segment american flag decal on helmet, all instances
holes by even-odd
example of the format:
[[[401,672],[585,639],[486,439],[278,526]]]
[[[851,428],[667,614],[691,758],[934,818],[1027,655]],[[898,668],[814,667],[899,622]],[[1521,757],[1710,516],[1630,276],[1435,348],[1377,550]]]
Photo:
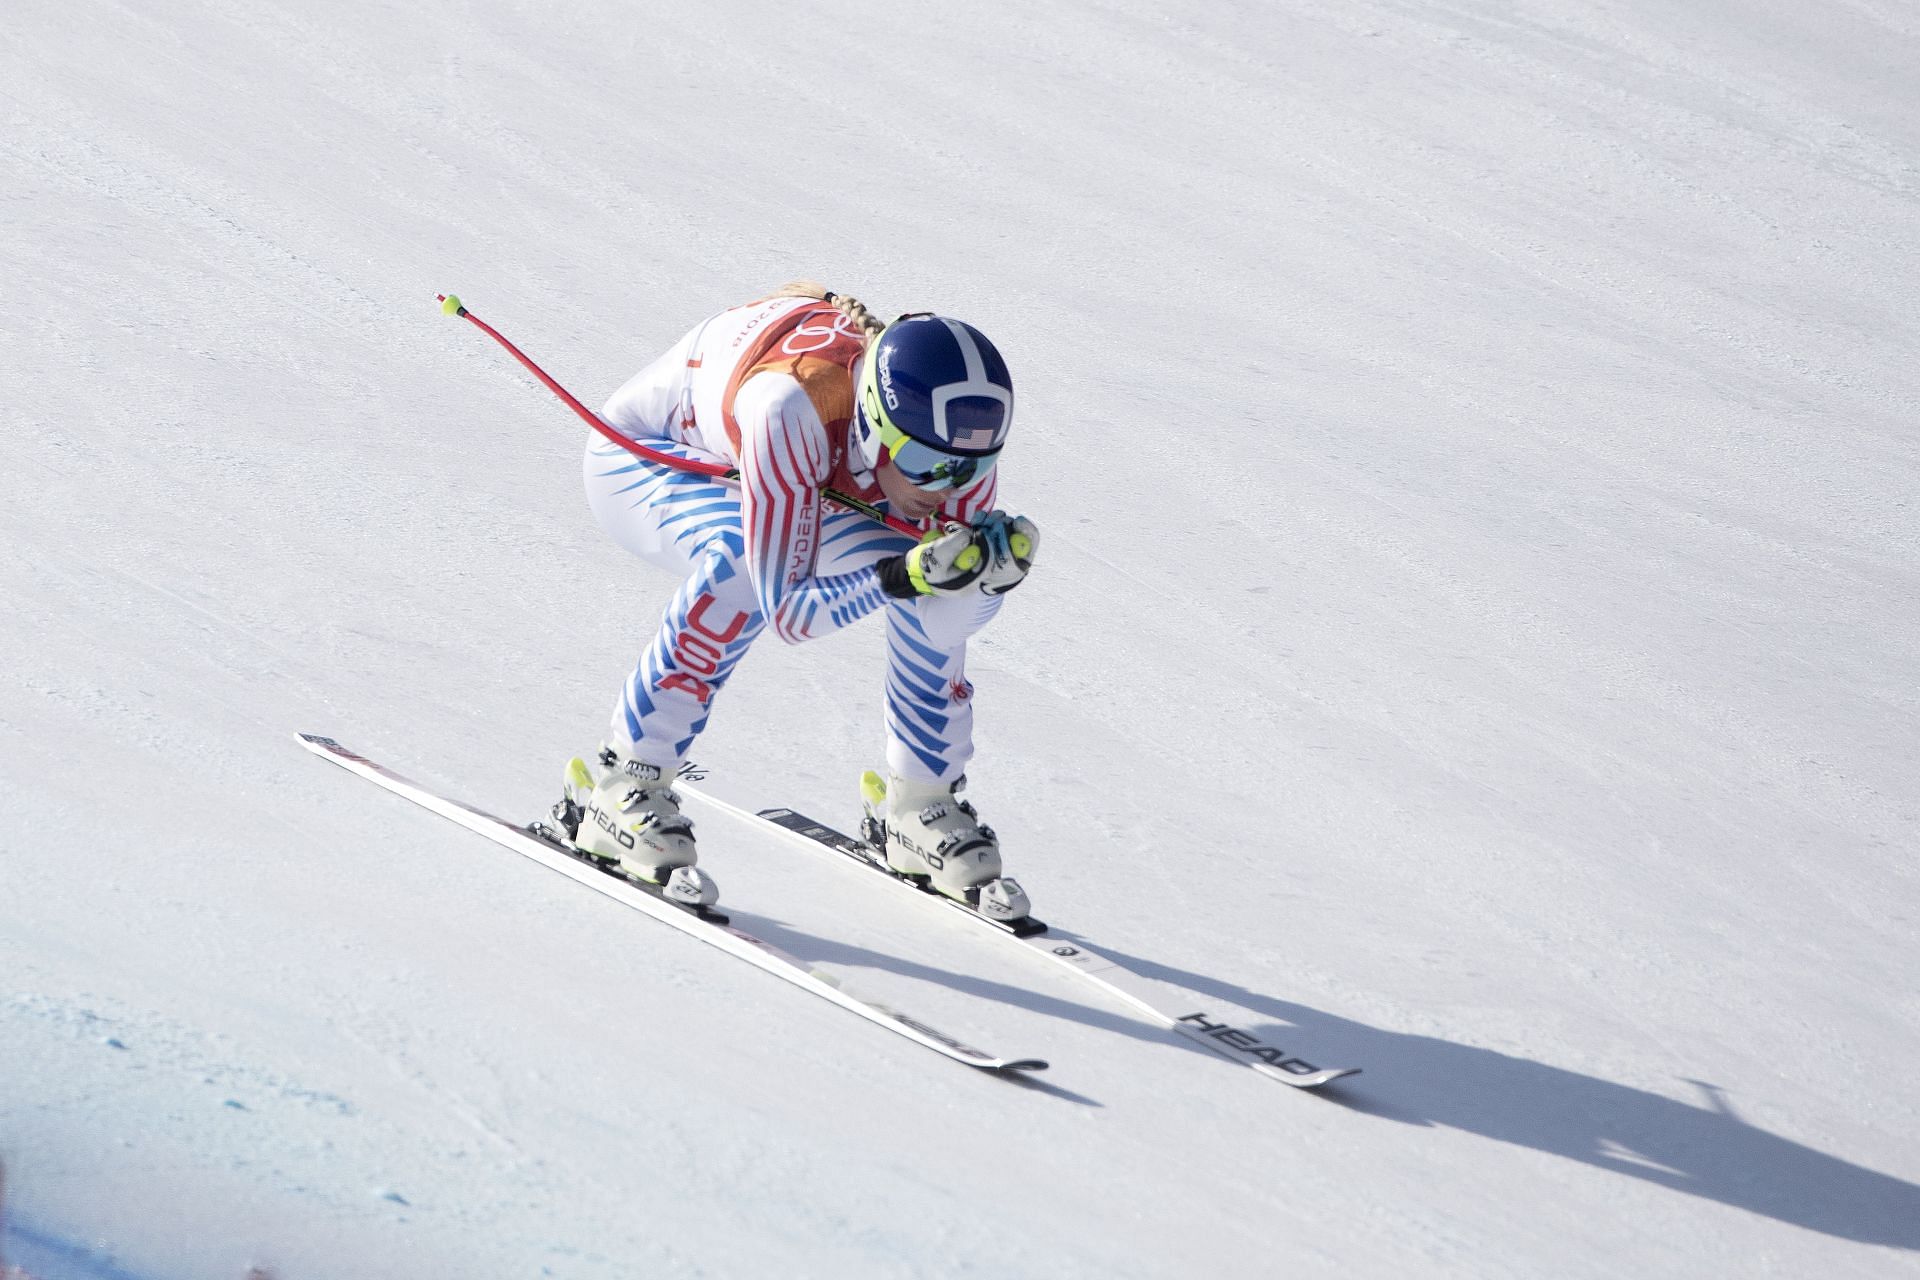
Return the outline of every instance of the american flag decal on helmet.
[[[983,450],[992,448],[999,442],[997,438],[1000,433],[994,426],[975,426],[954,430],[951,443],[958,448]]]

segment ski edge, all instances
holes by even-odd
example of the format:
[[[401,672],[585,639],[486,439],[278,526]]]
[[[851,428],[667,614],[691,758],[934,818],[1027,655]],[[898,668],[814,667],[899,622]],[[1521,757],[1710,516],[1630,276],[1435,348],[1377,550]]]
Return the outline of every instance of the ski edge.
[[[490,813],[442,795],[322,735],[296,732],[296,737],[307,750],[399,796],[672,927],[959,1063],[985,1071],[1014,1075],[1047,1069],[1049,1063],[1039,1058],[997,1056],[971,1046],[910,1015],[848,991],[836,975],[811,965],[730,923],[704,917],[582,863],[519,826]]]
[[[1361,1067],[1319,1067],[1201,1011],[1182,1013],[1149,993],[1150,979],[1122,965],[1061,930],[1044,927],[1023,935],[950,901],[931,896],[889,876],[871,861],[832,842],[827,836],[852,845],[853,838],[795,810],[783,807],[752,811],[715,796],[697,785],[705,773],[696,766],[684,768],[678,784],[704,804],[740,818],[768,825],[813,851],[867,868],[932,906],[948,908],[978,925],[1057,964],[1183,1039],[1295,1089],[1312,1089],[1361,1073]]]

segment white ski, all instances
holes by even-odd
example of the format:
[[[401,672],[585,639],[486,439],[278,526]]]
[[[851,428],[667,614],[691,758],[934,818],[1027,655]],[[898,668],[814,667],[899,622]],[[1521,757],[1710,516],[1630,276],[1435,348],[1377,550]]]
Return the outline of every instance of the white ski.
[[[1155,1023],[1236,1062],[1296,1088],[1314,1088],[1359,1072],[1359,1067],[1322,1068],[1202,1011],[1170,1002],[1163,987],[1087,947],[1085,943],[1035,920],[1005,923],[989,919],[958,902],[892,874],[872,846],[789,809],[767,809],[753,812],[720,799],[698,786],[707,771],[691,764],[682,768],[677,789],[710,808],[774,828],[814,852],[833,854],[876,872],[930,906],[953,911],[1067,969]]]
[[[301,733],[297,737],[307,749],[388,790],[643,913],[951,1059],[982,1070],[1011,1073],[1043,1070],[1048,1064],[1040,1059],[998,1057],[967,1045],[906,1014],[847,992],[835,977],[728,923],[726,917],[708,909],[690,908],[667,899],[657,888],[612,873],[513,823],[437,793],[323,736]]]

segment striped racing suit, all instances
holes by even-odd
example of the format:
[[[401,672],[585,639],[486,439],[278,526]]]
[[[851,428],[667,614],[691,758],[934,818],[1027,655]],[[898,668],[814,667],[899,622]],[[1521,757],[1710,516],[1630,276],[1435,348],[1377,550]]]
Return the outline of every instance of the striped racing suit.
[[[866,337],[832,305],[808,298],[775,298],[732,309],[705,320],[618,390],[602,410],[608,424],[664,453],[739,467],[739,485],[641,459],[596,435],[590,437],[583,466],[588,500],[597,521],[622,547],[683,578],[658,631],[620,692],[612,716],[612,744],[633,759],[673,770],[707,722],[712,701],[756,637],[769,626],[784,642],[797,643],[830,633],[878,610],[887,614],[886,762],[894,776],[945,783],[961,775],[972,752],[971,688],[964,674],[965,642],[995,615],[1002,598],[976,593],[897,600],[883,594],[874,564],[911,548],[913,541],[857,513],[827,506],[818,490],[823,483],[884,507],[884,496],[852,445],[854,391]],[[993,507],[997,478],[993,470],[953,493],[925,528],[942,519],[969,520]]]

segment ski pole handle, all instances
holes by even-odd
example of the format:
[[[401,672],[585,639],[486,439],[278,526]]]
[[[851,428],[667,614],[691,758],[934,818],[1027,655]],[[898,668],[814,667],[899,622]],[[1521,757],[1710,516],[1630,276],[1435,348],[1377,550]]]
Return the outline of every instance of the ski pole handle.
[[[589,410],[502,334],[468,310],[456,295],[436,295],[444,314],[466,319],[498,343],[599,434],[614,444],[640,458],[679,470],[739,481],[738,468],[684,458],[654,449],[618,431]],[[871,503],[824,486],[821,491],[825,498],[866,516],[900,533],[917,540],[922,532],[918,527],[882,511]]]

